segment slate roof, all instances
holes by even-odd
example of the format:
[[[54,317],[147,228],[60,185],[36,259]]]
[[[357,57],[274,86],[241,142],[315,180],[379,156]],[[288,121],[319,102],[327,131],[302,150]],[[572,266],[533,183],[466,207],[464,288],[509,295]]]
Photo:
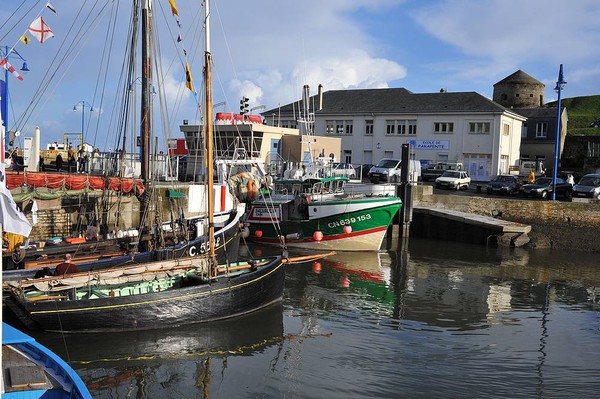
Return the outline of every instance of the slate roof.
[[[539,85],[545,87],[543,83],[529,75],[521,70],[517,70],[517,71],[503,79],[493,85],[494,86],[501,84],[530,84]]]
[[[315,115],[336,115],[375,113],[379,114],[386,113],[435,113],[458,112],[500,112],[511,111],[504,107],[475,92],[448,92],[415,94],[403,88],[394,88],[392,89],[371,89],[335,90],[323,92],[323,108],[319,111],[315,111]],[[303,109],[302,101],[295,102],[262,113],[263,116],[269,116],[274,113],[291,114],[296,110]],[[318,107],[318,95],[310,96],[310,105],[309,109],[314,110]]]
[[[556,112],[557,114],[556,108],[512,108],[511,110],[516,113],[522,116],[529,118],[540,118],[549,119],[556,118]],[[563,108],[565,107],[560,107]]]

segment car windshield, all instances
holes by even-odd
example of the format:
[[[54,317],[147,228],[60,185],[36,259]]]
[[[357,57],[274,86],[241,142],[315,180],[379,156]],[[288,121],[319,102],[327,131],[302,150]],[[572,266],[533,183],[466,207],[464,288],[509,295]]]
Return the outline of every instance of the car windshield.
[[[459,178],[460,176],[460,172],[452,171],[447,171],[443,173],[442,177],[446,177]]]
[[[551,184],[552,180],[551,178],[543,177],[535,180],[535,184],[542,185],[546,185]]]
[[[510,176],[497,176],[495,180],[494,178],[494,181],[499,182],[509,182],[513,181],[514,177]]]
[[[395,160],[385,160],[385,159],[378,162],[377,167],[386,168],[395,168],[399,161]]]
[[[583,177],[582,177],[578,184],[584,186],[600,186],[600,177],[598,176],[585,176]]]

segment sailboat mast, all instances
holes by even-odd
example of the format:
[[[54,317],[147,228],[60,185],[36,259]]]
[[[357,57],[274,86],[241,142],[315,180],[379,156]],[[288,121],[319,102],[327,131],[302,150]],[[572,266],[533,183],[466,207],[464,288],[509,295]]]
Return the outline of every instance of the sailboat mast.
[[[209,236],[209,257],[215,258],[214,233],[214,217],[213,212],[214,208],[213,177],[213,111],[212,88],[212,74],[211,70],[212,62],[212,57],[210,49],[210,13],[209,4],[210,0],[205,0],[205,45],[204,70],[205,104],[204,123],[206,136],[207,186],[208,196],[207,200],[208,210]]]
[[[142,7],[142,81],[141,108],[141,122],[140,126],[141,146],[141,177],[147,189],[150,178],[150,170],[149,166],[150,152],[151,112],[151,99],[152,75],[151,48],[152,10],[152,0],[143,0]],[[143,222],[147,212],[148,202],[143,200],[140,206],[140,221]]]

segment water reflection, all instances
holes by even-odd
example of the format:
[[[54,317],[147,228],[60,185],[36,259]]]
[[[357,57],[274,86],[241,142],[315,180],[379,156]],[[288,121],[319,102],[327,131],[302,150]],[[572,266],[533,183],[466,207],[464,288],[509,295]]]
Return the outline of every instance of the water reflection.
[[[68,361],[77,371],[95,397],[174,397],[175,392],[186,393],[181,397],[208,397],[211,373],[226,373],[229,356],[251,356],[273,346],[281,345],[283,338],[283,311],[280,303],[251,314],[235,319],[212,323],[182,326],[176,329],[90,334],[55,334],[32,332],[38,340]]]
[[[595,397],[600,389],[598,352],[600,354],[599,279],[597,255],[552,251],[496,249],[435,241],[412,240],[406,252],[342,253],[316,262],[288,265],[283,304],[246,317],[215,324],[183,327],[177,330],[103,335],[43,335],[40,340],[72,362],[98,398],[259,397],[263,398],[430,397]],[[274,249],[260,248],[264,255]]]

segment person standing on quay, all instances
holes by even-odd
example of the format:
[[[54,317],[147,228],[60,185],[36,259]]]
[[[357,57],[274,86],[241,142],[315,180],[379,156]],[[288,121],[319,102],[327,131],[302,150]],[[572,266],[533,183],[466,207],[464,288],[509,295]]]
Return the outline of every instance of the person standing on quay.
[[[528,178],[528,183],[530,183],[530,184],[535,182],[535,174],[533,170],[531,170]]]
[[[75,165],[76,159],[76,153],[73,147],[74,146],[69,146],[68,153],[67,168],[68,166],[68,173],[71,173],[72,171],[72,166]]]

